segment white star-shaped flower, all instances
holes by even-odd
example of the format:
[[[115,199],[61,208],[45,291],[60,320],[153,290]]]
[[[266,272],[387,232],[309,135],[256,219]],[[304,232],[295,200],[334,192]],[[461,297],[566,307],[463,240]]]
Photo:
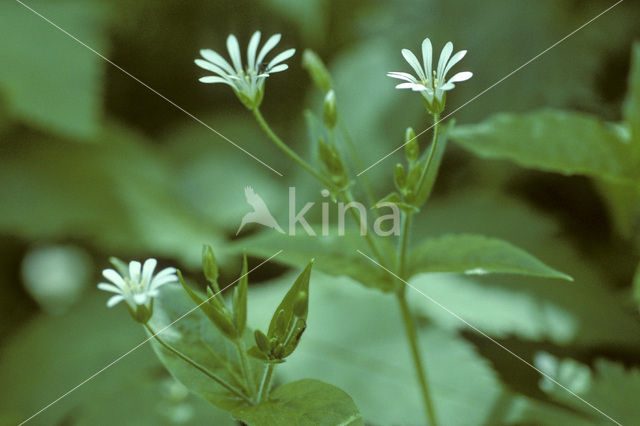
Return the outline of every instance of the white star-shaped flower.
[[[265,62],[265,57],[280,41],[281,35],[277,34],[270,37],[258,52],[261,35],[260,31],[256,31],[251,37],[247,51],[247,63],[245,68],[243,65],[238,40],[233,34],[227,37],[227,47],[232,65],[220,55],[211,49],[204,49],[199,52],[204,59],[195,59],[195,63],[200,67],[216,74],[215,76],[200,77],[199,81],[205,83],[222,83],[231,86],[238,97],[249,109],[254,109],[261,103],[264,92],[264,81],[270,74],[286,70],[288,65],[281,63],[294,55],[295,49],[289,49],[275,56],[269,62]]]
[[[156,267],[157,263],[156,259],[150,258],[145,261],[143,266],[139,261],[131,261],[128,266],[128,271],[122,271],[122,274],[111,268],[103,270],[102,274],[110,283],[103,282],[98,284],[98,288],[107,292],[116,293],[107,302],[107,307],[113,307],[122,301],[126,302],[132,313],[137,319],[141,318],[150,317],[152,312],[152,300],[159,295],[158,289],[165,284],[178,282],[178,278],[176,274],[176,269],[172,267],[166,268],[154,275],[154,271]],[[140,318],[135,314],[141,314]]]
[[[465,81],[471,78],[473,74],[467,71],[458,73],[446,81],[446,76],[450,69],[466,55],[466,50],[459,51],[452,56],[453,46],[452,42],[447,42],[441,52],[436,70],[433,69],[433,51],[431,42],[429,38],[425,38],[422,44],[423,65],[421,65],[416,56],[409,49],[402,49],[402,55],[415,72],[416,76],[403,72],[389,72],[387,76],[406,81],[397,85],[397,89],[409,89],[420,92],[424,98],[428,110],[432,113],[439,113],[444,109],[445,93],[455,87],[455,83]]]

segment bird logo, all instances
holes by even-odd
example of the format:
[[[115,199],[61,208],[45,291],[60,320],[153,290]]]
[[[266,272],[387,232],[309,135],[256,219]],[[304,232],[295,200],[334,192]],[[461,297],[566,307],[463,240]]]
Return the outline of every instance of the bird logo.
[[[245,214],[236,233],[237,236],[245,225],[251,223],[257,223],[274,229],[281,233],[285,233],[272,215],[263,199],[255,192],[251,186],[247,186],[245,189],[245,197],[247,202],[254,210],[246,214]]]

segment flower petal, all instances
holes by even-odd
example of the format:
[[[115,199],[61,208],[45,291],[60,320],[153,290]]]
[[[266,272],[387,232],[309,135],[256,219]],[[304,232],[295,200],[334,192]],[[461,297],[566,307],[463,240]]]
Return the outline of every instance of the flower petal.
[[[386,75],[390,77],[399,79],[415,83],[417,82],[417,79],[413,76],[407,73],[401,72],[390,72],[386,74]]]
[[[212,63],[205,60],[199,59],[195,59],[194,62],[195,62],[197,66],[204,69],[215,73],[221,76],[226,76],[229,74],[228,73],[218,66]]]
[[[157,260],[153,258],[148,258],[145,262],[143,266],[142,273],[142,278],[146,283],[150,283],[152,278],[153,273],[157,265]]]
[[[224,83],[232,87],[236,87],[234,85],[227,80],[221,77],[213,76],[207,76],[199,78],[199,81],[203,83]]]
[[[451,90],[456,87],[455,86],[452,82],[448,82],[446,83],[440,87],[439,88],[440,90],[445,91]]]
[[[422,50],[424,69],[425,73],[429,79],[432,77],[432,58],[433,54],[431,42],[429,38],[425,38],[422,43]]]
[[[269,68],[269,73],[260,75],[257,77],[268,77],[270,73],[274,73],[283,71],[289,68],[290,67],[286,64],[279,64],[274,67],[270,69]]]
[[[170,276],[166,276],[158,278],[157,277],[152,280],[150,285],[149,287],[149,291],[154,290],[166,284],[171,283],[177,283],[178,281],[178,277],[174,275],[168,275]]]
[[[405,59],[414,70],[420,79],[425,80],[425,76],[424,72],[421,67],[419,62],[415,56],[410,50],[406,49],[402,49],[402,54]]]
[[[139,281],[141,277],[140,278],[141,272],[141,263],[137,261],[130,261],[129,266],[129,278],[133,281]]]
[[[442,81],[443,77],[444,70],[453,50],[453,45],[451,42],[447,42],[441,52],[438,64],[437,73],[437,78]]]
[[[123,300],[124,300],[124,297],[120,295],[114,295],[116,296],[112,296],[107,302],[107,307],[111,308]]]
[[[452,77],[446,82],[448,83],[452,83],[465,81],[469,79],[473,76],[473,72],[459,72]]]
[[[96,286],[101,290],[111,292],[119,294],[123,292],[124,291],[120,288],[112,284],[106,283],[100,283]]]
[[[252,36],[249,43],[247,53],[248,69],[256,70],[256,62],[255,62],[257,50],[260,41],[261,35],[261,31],[256,31]]]
[[[232,34],[227,37],[227,48],[233,64],[237,73],[242,73],[242,64],[240,50],[237,38]]]
[[[265,44],[261,49],[256,60],[256,64],[259,66],[262,62],[265,57],[279,42],[281,38],[281,34],[275,34],[269,38]]]
[[[413,89],[415,83],[405,82],[406,83],[401,83],[395,86],[396,89]]]
[[[105,269],[102,274],[107,279],[111,281],[118,287],[122,289],[126,288],[126,284],[122,276],[117,272],[113,269]]]
[[[268,70],[270,69],[281,62],[282,62],[288,59],[294,55],[296,50],[295,48],[291,48],[291,49],[286,50],[283,52],[274,57],[269,63],[266,68]]]
[[[229,63],[220,55],[216,52],[210,49],[201,49],[200,52],[201,56],[210,62],[216,65],[224,70],[230,74],[235,74],[235,72]]]
[[[148,294],[145,292],[141,293],[137,293],[133,295],[133,299],[136,304],[140,305],[145,304],[148,299]]]
[[[465,56],[467,52],[466,50],[462,50],[453,55],[446,66],[443,73],[443,78],[445,78],[450,69],[457,63]]]

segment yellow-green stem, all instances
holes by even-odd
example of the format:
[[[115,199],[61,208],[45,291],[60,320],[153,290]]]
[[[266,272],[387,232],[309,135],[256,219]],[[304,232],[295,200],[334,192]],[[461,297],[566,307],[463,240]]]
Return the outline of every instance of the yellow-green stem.
[[[246,355],[244,343],[238,338],[235,342],[239,355],[242,374],[247,384],[249,393],[254,395],[256,391],[255,384],[251,369],[249,365],[248,360]]]
[[[275,368],[275,364],[268,364],[262,379],[258,393],[257,400],[258,404],[264,400],[268,399],[269,394],[272,376]]]
[[[418,189],[418,194],[420,194],[422,190],[423,185],[429,170],[436,150],[438,140],[439,130],[439,114],[434,114],[433,139],[427,161],[419,180]]]

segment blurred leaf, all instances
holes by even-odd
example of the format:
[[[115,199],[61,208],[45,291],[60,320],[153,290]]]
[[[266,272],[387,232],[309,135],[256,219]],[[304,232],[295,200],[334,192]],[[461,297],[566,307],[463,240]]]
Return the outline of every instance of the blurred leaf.
[[[635,42],[632,49],[631,60],[631,68],[629,76],[629,86],[627,96],[624,107],[624,113],[625,119],[629,126],[631,131],[635,154],[637,159],[640,158],[640,42]]]
[[[593,426],[594,424],[591,418],[587,418],[580,413],[561,407],[556,404],[546,403],[519,395],[513,398],[507,408],[507,414],[504,419],[504,424],[547,426],[555,426],[559,425],[568,426]]]
[[[120,307],[110,310],[105,307],[106,294],[92,294],[63,316],[39,315],[17,331],[11,339],[4,341],[0,365],[0,385],[11,392],[4,392],[0,402],[0,424],[16,424],[24,420],[144,340],[144,334],[140,326],[132,321],[126,309]],[[148,346],[143,346],[38,415],[28,424],[41,425],[63,424],[86,425],[106,424],[133,425],[207,424],[211,422],[230,426],[234,424],[230,416],[199,398],[192,396],[178,383],[166,374]]]
[[[409,265],[410,275],[426,272],[450,272],[481,275],[492,273],[518,274],[572,280],[571,277],[549,267],[528,253],[504,241],[479,235],[464,234],[460,235],[448,235],[434,239],[428,239],[412,250]]]
[[[616,229],[623,237],[630,239],[639,235],[637,231],[640,227],[640,186],[620,184],[600,180],[596,180],[596,185],[602,197],[607,204],[611,218]]]
[[[3,41],[0,47],[0,60],[5,66],[0,67],[0,88],[6,97],[8,109],[18,117],[38,126],[76,138],[92,136],[98,131],[102,102],[100,98],[103,63],[101,58],[17,2],[3,2],[0,6],[0,36]],[[33,0],[24,3],[99,52],[105,55],[106,38],[103,32],[106,7],[102,3],[73,0],[55,1]]]
[[[242,379],[240,361],[236,345],[211,324],[201,310],[193,310],[193,302],[183,290],[177,286],[163,288],[161,296],[154,304],[154,315],[151,320],[151,326],[162,339],[177,350],[185,354],[238,390],[242,390],[245,385]],[[203,373],[165,349],[153,339],[153,346],[160,359],[172,375],[192,391],[200,395],[215,405],[230,411],[247,403],[221,386]],[[263,364],[250,358],[250,369],[253,374],[254,383],[259,383]],[[244,336],[246,346],[253,342],[252,332],[247,330]],[[180,319],[163,332],[159,332],[179,318]],[[188,312],[188,316],[181,317]]]
[[[624,365],[603,359],[596,360],[593,371],[573,359],[564,359],[560,360],[548,354],[539,354],[536,363],[539,368],[591,404],[621,424],[635,424],[640,416],[640,407],[637,402],[637,396],[640,391],[640,369],[625,369]],[[540,383],[541,388],[553,399],[596,420],[602,421],[607,419],[585,403],[574,397],[544,377]]]
[[[233,416],[249,425],[271,426],[290,425],[334,425],[355,426],[364,424],[356,406],[351,397],[338,388],[318,380],[304,379],[278,387],[270,395],[270,401],[255,406],[239,408],[233,411]]]
[[[113,125],[101,134],[98,143],[89,145],[71,144],[49,139],[33,139],[27,144],[4,144],[0,170],[0,179],[3,183],[0,206],[0,229],[10,234],[32,239],[61,238],[84,238],[107,251],[116,251],[121,255],[151,252],[158,256],[177,257],[192,266],[200,264],[199,244],[204,242],[217,243],[221,237],[215,228],[181,204],[176,202],[177,192],[173,185],[173,178],[166,165],[145,140]]]
[[[326,33],[327,19],[328,10],[327,6],[327,0],[307,0],[303,1],[293,0],[261,0],[260,2],[264,4],[276,12],[282,17],[288,19],[297,25],[299,31],[304,35],[308,42],[311,41],[315,43],[320,42],[322,38]],[[297,50],[301,53],[302,49]]]
[[[424,412],[407,342],[403,332],[401,316],[393,297],[385,297],[353,284],[351,280],[314,273],[311,284],[310,305],[307,329],[296,352],[276,369],[276,378],[286,381],[309,377],[329,382],[341,388],[353,398],[367,424],[423,424]],[[430,327],[420,330],[420,338],[430,384],[434,397],[437,416],[442,425],[460,425],[481,424],[488,419],[502,391],[498,379],[486,361],[479,357],[470,345],[454,335]],[[289,285],[291,277],[284,277],[276,283],[258,287],[252,291],[249,310],[249,323],[258,325],[269,320],[274,307],[279,303],[279,293]]]
[[[268,231],[234,242],[231,251],[239,253],[246,248],[248,254],[259,257],[268,258],[280,249],[284,251],[273,260],[297,267],[303,267],[308,264],[310,259],[315,258],[314,268],[328,274],[335,275],[345,275],[367,287],[375,288],[385,291],[390,291],[393,287],[393,281],[386,272],[356,251],[358,249],[368,252],[365,239],[356,232],[347,231],[345,236],[338,236],[337,231],[326,236],[317,236],[301,235],[291,236],[274,232]]]
[[[458,126],[451,131],[450,138],[481,157],[509,159],[524,167],[568,174],[581,174],[613,181],[636,184],[640,179],[640,169],[634,164],[629,142],[623,135],[622,130],[614,125],[602,122],[595,118],[584,114],[554,110],[545,110],[526,114],[499,114],[479,124]]]

